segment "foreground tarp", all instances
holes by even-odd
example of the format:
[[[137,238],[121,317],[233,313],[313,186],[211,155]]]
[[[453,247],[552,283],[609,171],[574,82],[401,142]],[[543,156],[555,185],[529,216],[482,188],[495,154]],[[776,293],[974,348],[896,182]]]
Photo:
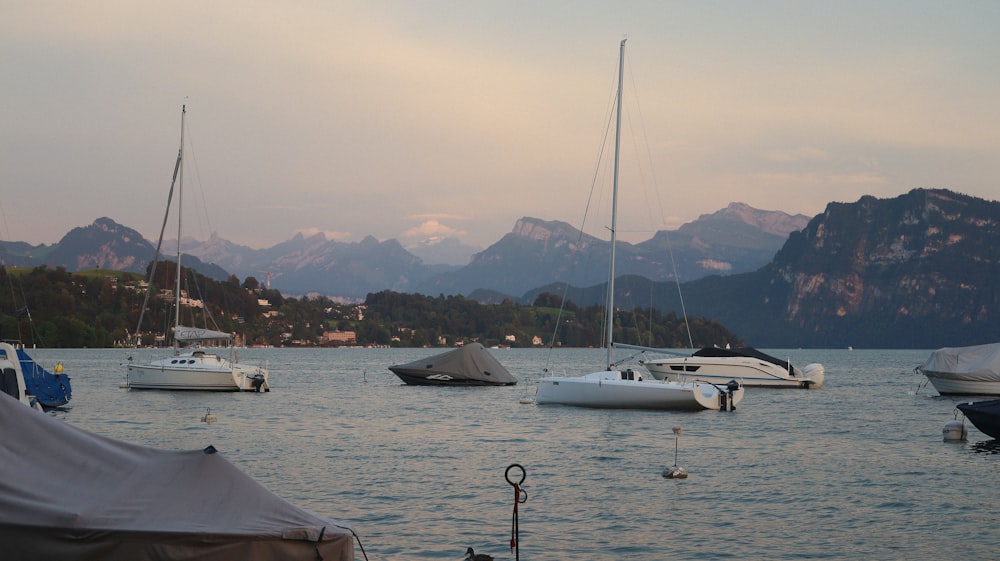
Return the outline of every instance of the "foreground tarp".
[[[195,451],[167,451],[144,447],[96,435],[34,410],[5,395],[0,395],[0,467],[0,558],[24,560],[202,560],[225,561],[304,560],[353,561],[353,537],[345,524],[310,513],[275,495],[227,461],[211,447]]]

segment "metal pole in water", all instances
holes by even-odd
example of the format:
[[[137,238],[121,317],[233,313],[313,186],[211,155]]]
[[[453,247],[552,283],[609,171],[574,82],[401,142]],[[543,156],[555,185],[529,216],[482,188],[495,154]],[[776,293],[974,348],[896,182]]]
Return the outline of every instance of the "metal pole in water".
[[[514,488],[514,501],[512,519],[512,531],[510,545],[511,549],[515,554],[515,560],[519,561],[519,552],[518,535],[519,531],[518,520],[518,504],[526,502],[527,494],[520,486],[524,481],[526,477],[526,470],[519,464],[513,463],[505,470],[505,478],[510,485]],[[515,481],[511,478],[511,470],[516,468],[522,472],[519,480]]]

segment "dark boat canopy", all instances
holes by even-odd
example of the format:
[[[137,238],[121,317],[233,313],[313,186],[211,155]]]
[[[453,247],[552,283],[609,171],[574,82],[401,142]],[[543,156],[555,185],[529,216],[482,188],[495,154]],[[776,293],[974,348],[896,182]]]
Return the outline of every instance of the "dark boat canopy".
[[[709,357],[746,357],[756,358],[779,366],[788,371],[792,371],[788,362],[769,355],[751,347],[741,347],[734,349],[726,349],[714,347],[705,347],[693,353],[693,356]]]
[[[401,365],[390,366],[389,369],[409,385],[421,385],[478,386],[483,385],[513,385],[517,383],[516,378],[486,349],[480,343],[471,343],[457,349]]]

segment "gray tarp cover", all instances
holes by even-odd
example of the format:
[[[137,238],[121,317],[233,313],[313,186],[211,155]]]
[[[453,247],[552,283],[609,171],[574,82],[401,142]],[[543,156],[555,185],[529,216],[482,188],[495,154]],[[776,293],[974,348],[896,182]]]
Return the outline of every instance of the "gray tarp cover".
[[[412,372],[418,374],[433,374],[451,376],[458,379],[475,380],[497,384],[516,384],[516,378],[506,370],[492,354],[479,343],[471,343],[457,349],[401,365],[390,366],[390,370],[395,372],[399,370]]]
[[[277,497],[211,449],[191,451],[167,451],[135,445],[96,435],[34,410],[5,395],[0,395],[0,467],[0,558],[23,560],[153,560],[300,560],[354,561],[352,534],[340,523],[311,513]]]
[[[972,381],[1000,381],[1000,342],[976,346],[943,348],[932,352],[931,356],[919,368],[925,372],[950,374],[954,378]]]

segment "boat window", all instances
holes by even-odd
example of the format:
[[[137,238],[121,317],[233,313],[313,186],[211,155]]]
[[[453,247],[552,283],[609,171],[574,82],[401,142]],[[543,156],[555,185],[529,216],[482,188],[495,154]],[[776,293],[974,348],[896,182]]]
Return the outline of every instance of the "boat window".
[[[19,399],[16,375],[16,371],[12,368],[4,368],[0,377],[0,391],[9,395],[17,399]]]
[[[680,365],[670,365],[670,369],[676,371],[682,371],[684,370],[684,366]]]
[[[177,359],[173,359],[172,361],[171,359],[171,364],[175,364],[179,361]]]
[[[700,366],[694,365],[689,365],[686,367],[686,371],[691,372],[695,372],[699,370]]]

